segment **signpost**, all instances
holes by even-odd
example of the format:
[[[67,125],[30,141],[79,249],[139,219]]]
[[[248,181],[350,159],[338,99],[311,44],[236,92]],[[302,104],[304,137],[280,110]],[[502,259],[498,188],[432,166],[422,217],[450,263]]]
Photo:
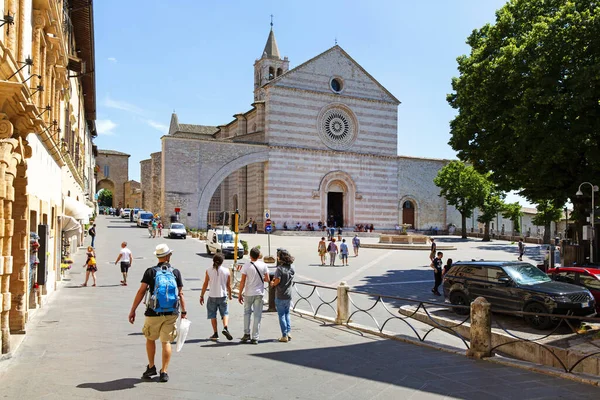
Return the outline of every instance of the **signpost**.
[[[268,236],[268,253],[269,253],[268,257],[271,258],[270,249],[270,234],[272,231],[272,223],[270,217],[269,219],[270,214],[269,210],[265,210],[265,215],[266,219],[265,224],[265,230]]]

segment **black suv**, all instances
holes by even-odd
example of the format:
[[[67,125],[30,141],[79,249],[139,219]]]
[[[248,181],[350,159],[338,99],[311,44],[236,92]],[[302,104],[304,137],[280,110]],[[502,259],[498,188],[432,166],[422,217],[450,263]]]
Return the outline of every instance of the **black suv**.
[[[479,296],[485,297],[491,304],[493,308],[547,314],[570,314],[584,316],[595,315],[595,301],[592,295],[587,289],[571,284],[552,281],[549,277],[536,267],[530,264],[522,262],[496,261],[481,261],[455,262],[444,277],[443,288],[446,300],[455,305],[468,305]],[[553,325],[553,319],[549,317],[528,315],[523,318],[533,327],[539,329],[547,329]]]

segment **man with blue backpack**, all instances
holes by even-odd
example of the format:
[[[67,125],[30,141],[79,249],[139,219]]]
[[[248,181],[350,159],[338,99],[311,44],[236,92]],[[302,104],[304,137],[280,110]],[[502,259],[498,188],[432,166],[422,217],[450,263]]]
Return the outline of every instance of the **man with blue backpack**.
[[[180,271],[171,267],[170,260],[172,252],[166,244],[158,244],[154,253],[158,260],[157,265],[146,270],[142,278],[140,287],[134,300],[129,316],[129,321],[132,325],[135,321],[135,311],[146,294],[149,294],[146,302],[145,320],[142,331],[146,339],[146,347],[148,359],[148,364],[146,370],[142,375],[142,379],[149,379],[158,374],[154,362],[156,350],[156,340],[160,339],[162,346],[162,367],[159,378],[159,382],[167,382],[169,378],[167,371],[171,355],[171,342],[175,340],[177,334],[176,327],[176,322],[181,307],[181,318],[186,318],[187,312],[183,292],[183,285]]]

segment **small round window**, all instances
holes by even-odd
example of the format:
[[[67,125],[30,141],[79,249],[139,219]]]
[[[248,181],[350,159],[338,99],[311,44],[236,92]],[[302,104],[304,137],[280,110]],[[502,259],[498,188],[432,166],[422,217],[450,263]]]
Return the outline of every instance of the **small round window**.
[[[333,78],[330,83],[331,88],[333,91],[338,93],[342,91],[343,87],[343,83],[342,83],[341,79],[337,78]]]

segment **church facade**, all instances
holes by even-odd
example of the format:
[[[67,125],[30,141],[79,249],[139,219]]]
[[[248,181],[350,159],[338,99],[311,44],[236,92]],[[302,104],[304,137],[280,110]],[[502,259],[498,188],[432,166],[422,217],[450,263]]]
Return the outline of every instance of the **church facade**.
[[[161,138],[161,152],[142,162],[142,166],[153,174],[142,174],[142,192],[158,194],[148,206],[167,217],[178,212],[180,220],[189,227],[204,228],[220,210],[239,210],[242,219],[252,218],[262,226],[265,210],[269,210],[277,228],[281,229],[285,221],[289,225],[324,222],[333,217],[338,225],[352,228],[358,224],[373,224],[376,229],[393,229],[400,224],[410,224],[414,229],[445,228],[449,223],[460,224],[460,215],[441,197],[432,180],[448,160],[418,158],[398,155],[398,107],[401,102],[337,45],[290,70],[288,58],[280,55],[272,28],[262,55],[254,64],[254,102],[250,111],[234,115],[234,120],[220,126],[180,124],[176,114],[172,115],[169,133]]]

